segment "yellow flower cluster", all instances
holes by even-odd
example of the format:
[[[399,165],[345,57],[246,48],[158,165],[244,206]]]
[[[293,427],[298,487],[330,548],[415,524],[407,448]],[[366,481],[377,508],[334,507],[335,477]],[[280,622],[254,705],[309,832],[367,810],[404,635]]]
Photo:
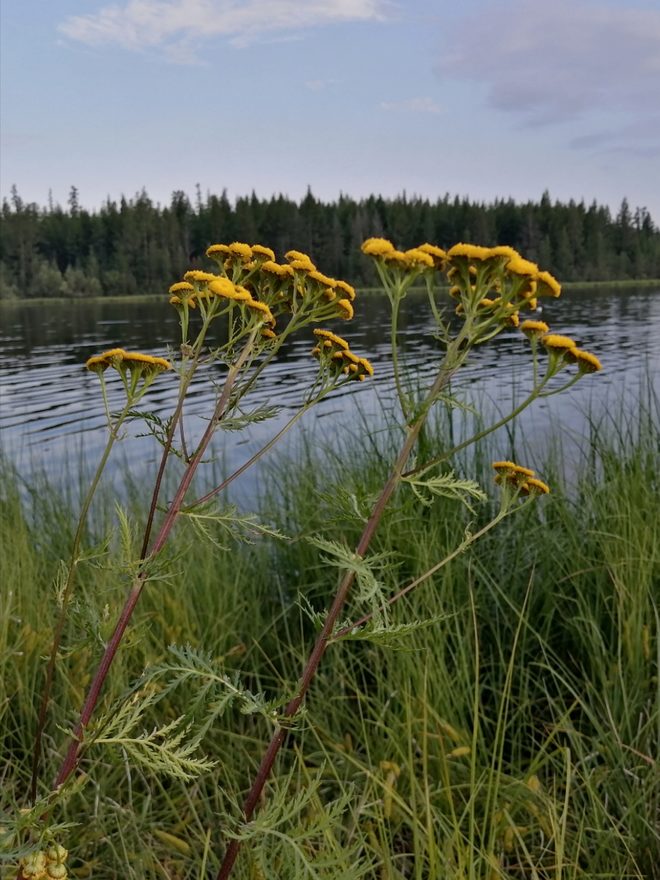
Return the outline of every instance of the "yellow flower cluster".
[[[521,323],[519,313],[522,308],[536,310],[539,296],[559,297],[561,285],[549,272],[540,270],[537,264],[525,259],[514,249],[508,246],[486,247],[460,242],[446,250],[427,243],[405,251],[397,250],[391,242],[384,238],[369,238],[362,244],[362,252],[376,260],[381,272],[397,270],[393,278],[401,278],[403,273],[411,279],[420,273],[439,270],[445,273],[450,284],[449,293],[458,302],[455,308],[456,314],[472,321],[473,339],[484,342],[507,326],[518,328],[535,344],[539,339],[555,359],[554,367],[563,363],[576,363],[581,373],[598,372],[602,367],[597,357],[589,352],[581,351],[572,339],[550,333],[548,325],[544,321],[526,320]]]
[[[182,281],[170,287],[170,303],[182,312],[182,320],[187,321],[187,310],[212,297],[223,297],[247,308],[246,315],[263,315],[265,323],[272,327],[278,315],[283,312],[297,312],[304,307],[312,320],[325,320],[333,318],[348,320],[354,316],[355,289],[345,281],[334,279],[319,271],[308,255],[300,251],[290,249],[285,255],[285,263],[277,263],[273,250],[262,245],[234,242],[230,244],[213,244],[205,253],[216,262],[221,274],[216,274],[196,269],[186,272]],[[430,257],[423,253],[418,258],[432,261]]]
[[[558,359],[563,359],[568,362],[576,364],[581,373],[593,373],[602,370],[602,365],[598,357],[590,352],[579,349],[572,338],[547,332],[540,336],[540,341],[548,350],[551,355]]]
[[[493,467],[496,472],[495,479],[497,483],[508,485],[524,494],[531,495],[549,494],[550,490],[547,484],[535,477],[535,472],[527,467],[518,465],[511,461],[498,461],[493,463]]]
[[[69,877],[67,868],[65,863],[69,852],[60,845],[54,844],[46,850],[41,850],[23,858],[20,863],[21,872],[25,880],[65,880]]]
[[[128,352],[120,348],[115,348],[89,358],[86,362],[86,368],[97,373],[104,372],[108,367],[112,367],[121,372],[125,370],[136,372],[157,373],[170,369],[172,366],[170,362],[163,358],[140,353]]]
[[[315,329],[314,334],[317,338],[317,344],[312,351],[313,355],[336,376],[344,375],[349,379],[355,379],[363,382],[365,378],[373,376],[374,372],[372,364],[365,358],[360,357],[351,352],[348,341],[330,331],[322,329]]]
[[[285,314],[299,326],[333,319],[350,320],[354,317],[355,288],[346,281],[335,279],[321,272],[306,253],[293,249],[286,252],[283,263],[277,262],[273,250],[262,245],[234,242],[230,244],[212,244],[205,253],[219,266],[217,274],[194,268],[184,274],[183,279],[170,287],[170,301],[179,311],[184,339],[187,332],[190,308],[198,307],[204,321],[238,308],[239,321],[249,328],[256,327],[259,331],[258,340],[264,345],[280,338],[274,329],[279,316]],[[342,378],[362,380],[374,373],[369,361],[354,354],[345,340],[328,330],[318,330],[314,354],[319,358],[323,371],[335,382]],[[430,245],[408,252],[406,261],[431,268],[444,252]]]

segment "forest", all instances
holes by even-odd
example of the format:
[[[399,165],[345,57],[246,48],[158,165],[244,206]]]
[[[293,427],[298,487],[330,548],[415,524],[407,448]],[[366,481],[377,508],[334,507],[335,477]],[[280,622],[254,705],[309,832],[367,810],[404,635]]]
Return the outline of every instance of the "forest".
[[[238,240],[272,246],[279,258],[290,248],[306,251],[328,273],[362,287],[375,284],[372,266],[360,252],[360,243],[369,236],[385,236],[404,249],[427,241],[444,247],[460,241],[511,245],[564,281],[607,281],[660,278],[660,231],[645,207],[632,208],[624,199],[615,217],[606,205],[552,201],[546,191],[538,202],[517,203],[510,198],[487,203],[447,195],[434,201],[404,194],[392,199],[374,195],[360,201],[345,195],[330,203],[317,199],[309,189],[299,202],[282,194],[262,199],[255,194],[230,200],[226,192],[203,196],[199,186],[192,201],[182,190],[173,192],[169,205],[156,204],[144,190],[129,199],[108,200],[94,212],[81,208],[78,190],[72,186],[66,207],[51,201],[44,207],[24,202],[14,186],[8,199],[3,200],[0,221],[0,298],[81,297],[162,293],[189,268],[206,265],[205,250],[212,243]]]

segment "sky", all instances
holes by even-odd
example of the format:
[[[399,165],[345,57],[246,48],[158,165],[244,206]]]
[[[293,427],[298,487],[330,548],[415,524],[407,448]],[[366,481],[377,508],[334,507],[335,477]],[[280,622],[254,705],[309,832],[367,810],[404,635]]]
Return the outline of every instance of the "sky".
[[[254,191],[262,198],[281,193],[300,200],[309,186],[318,198],[413,195],[434,199],[448,193],[482,201],[505,198],[538,200],[546,189],[554,200],[599,201],[617,211],[622,199],[647,208],[660,226],[660,0],[292,0],[4,0],[1,9],[1,117],[0,192],[6,197],[14,183],[25,201],[66,203],[71,185],[78,187],[80,203],[88,209],[144,188],[154,201],[167,204],[173,190],[228,193],[231,199]]]

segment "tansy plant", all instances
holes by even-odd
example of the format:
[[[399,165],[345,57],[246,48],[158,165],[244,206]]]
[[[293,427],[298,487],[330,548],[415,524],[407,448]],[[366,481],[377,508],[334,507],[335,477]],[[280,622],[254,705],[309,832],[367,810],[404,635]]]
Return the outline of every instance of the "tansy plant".
[[[423,504],[440,495],[462,498],[468,503],[487,497],[475,482],[458,478],[440,467],[455,454],[510,421],[534,400],[564,390],[586,374],[602,368],[596,356],[580,350],[570,338],[552,334],[544,322],[520,319],[520,312],[536,308],[538,296],[560,296],[560,284],[549,274],[508,247],[489,248],[460,243],[446,251],[430,243],[401,252],[387,239],[371,238],[364,242],[362,251],[371,258],[391,304],[391,349],[395,383],[406,434],[389,476],[373,506],[354,551],[324,540],[316,543],[343,572],[338,589],[326,615],[319,622],[320,630],[300,677],[294,697],[286,705],[262,759],[242,809],[244,823],[249,822],[263,796],[264,788],[293,718],[298,714],[328,644],[351,638],[385,642],[396,629],[387,623],[387,608],[411,592],[513,512],[549,492],[549,487],[528,468],[510,461],[494,462],[495,480],[501,489],[499,509],[493,518],[474,533],[467,529],[463,540],[454,551],[392,595],[384,596],[368,557],[369,548],[387,506],[396,490],[411,489]],[[473,348],[488,341],[507,327],[518,327],[530,340],[534,386],[528,397],[506,417],[436,457],[409,466],[417,450],[420,434],[434,404],[445,399],[448,383],[468,359]],[[436,375],[428,388],[414,396],[399,358],[398,325],[400,304],[413,283],[425,285],[442,352]],[[351,623],[341,625],[338,621],[356,581],[359,595],[367,595],[373,608]],[[216,880],[229,878],[241,846],[241,833],[229,840]],[[445,277],[449,283],[459,326],[440,304],[439,289]],[[578,368],[570,378],[561,380],[565,370],[573,365]],[[404,632],[416,624],[397,628]]]
[[[295,250],[286,254],[284,263],[275,262],[275,253],[268,247],[237,242],[210,246],[206,254],[215,264],[215,272],[192,270],[170,288],[169,301],[178,312],[181,331],[179,357],[170,359],[115,348],[89,358],[85,367],[97,375],[108,423],[108,441],[82,506],[68,562],[57,586],[60,608],[46,670],[34,745],[30,808],[19,820],[19,838],[33,837],[18,874],[24,878],[66,876],[62,858],[54,867],[43,854],[45,844],[55,845],[49,817],[58,797],[66,796],[66,786],[84,750],[94,743],[121,742],[121,736],[108,737],[107,726],[90,737],[87,730],[109,671],[143,588],[159,571],[159,558],[178,519],[186,518],[203,532],[214,519],[234,533],[274,533],[252,519],[213,507],[214,498],[268,450],[307,411],[327,395],[352,381],[363,381],[374,374],[370,361],[352,352],[347,341],[329,330],[314,326],[334,319],[351,320],[356,291],[348,283],[328,277],[317,269],[308,256]],[[51,792],[38,798],[42,744],[56,663],[75,586],[76,571],[84,555],[82,547],[90,505],[115,442],[122,437],[122,425],[141,418],[163,447],[144,527],[139,557],[128,566],[134,571],[126,600],[90,685]],[[235,430],[274,414],[274,408],[249,411],[251,390],[290,336],[308,332],[311,353],[318,361],[319,370],[310,387],[302,391],[300,406],[280,431],[239,469],[199,499],[189,498],[193,477],[207,456],[213,436],[226,425]],[[216,387],[215,401],[202,436],[192,437],[185,423],[185,400],[194,377],[205,378]],[[178,396],[174,410],[166,423],[138,407],[153,381],[167,370],[178,377]],[[163,767],[185,777],[209,765],[192,759],[186,746],[178,747],[181,731],[175,730],[161,741],[156,737],[144,746],[150,756],[168,754]],[[175,457],[185,464],[172,500],[161,508],[161,489],[168,466]],[[111,413],[106,384],[119,378],[125,393],[125,404],[119,413]],[[123,733],[139,722],[139,713],[119,713],[113,718],[124,721]],[[123,514],[120,523],[124,532],[130,531]]]
[[[99,374],[113,443],[125,419],[144,418],[164,447],[126,601],[89,688],[51,792],[36,800],[40,745],[57,648],[60,641],[91,496],[110,451],[110,441],[81,514],[54,641],[35,750],[32,810],[22,820],[23,839],[29,839],[22,869],[23,879],[41,869],[46,844],[53,844],[52,808],[76,784],[71,777],[85,749],[118,743],[130,757],[183,779],[211,769],[213,763],[196,756],[201,734],[187,736],[176,720],[150,735],[135,736],[142,707],[158,701],[158,669],[136,685],[129,700],[97,726],[89,726],[109,670],[144,586],[159,573],[160,557],[176,522],[184,518],[199,526],[215,516],[227,524],[227,514],[210,506],[216,496],[258,459],[315,403],[347,383],[371,378],[374,368],[333,331],[313,325],[353,316],[355,292],[350,285],[320,273],[306,254],[290,250],[280,264],[268,247],[235,243],[213,245],[206,253],[216,264],[215,272],[192,270],[170,288],[170,301],[177,310],[181,328],[180,356],[172,359],[173,374],[178,375],[179,394],[170,420],[158,424],[135,406],[154,377],[170,367],[169,361],[115,349],[90,359],[86,366]],[[499,498],[495,514],[477,530],[466,529],[463,539],[451,553],[388,596],[377,580],[377,555],[369,556],[370,544],[395,493],[412,492],[422,506],[446,495],[471,506],[488,498],[477,482],[457,477],[446,465],[456,454],[514,418],[534,400],[564,391],[587,373],[601,370],[597,356],[580,350],[570,338],[552,333],[544,322],[524,318],[525,310],[535,310],[538,297],[561,295],[558,281],[510,248],[458,244],[448,250],[427,243],[403,252],[383,238],[370,238],[361,249],[372,260],[391,305],[390,340],[395,383],[404,431],[402,444],[354,549],[320,538],[312,539],[328,563],[342,570],[338,588],[326,614],[318,619],[319,631],[293,695],[283,708],[265,702],[227,679],[220,682],[235,700],[245,712],[261,711],[273,726],[273,733],[242,808],[243,830],[248,828],[282,744],[294,724],[327,646],[355,638],[384,642],[413,628],[418,622],[396,627],[389,622],[388,610],[507,517],[549,492],[549,487],[531,469],[509,460],[492,464]],[[528,338],[533,380],[531,393],[505,417],[441,453],[424,457],[419,437],[434,405],[451,400],[448,385],[476,348],[507,328],[517,328]],[[303,392],[299,409],[279,432],[237,471],[200,498],[188,498],[194,475],[207,456],[212,438],[223,425],[241,426],[264,414],[249,411],[249,393],[290,335],[308,330],[319,369],[313,384]],[[438,369],[428,387],[417,392],[399,350],[398,328],[400,305],[412,285],[425,287],[439,345]],[[219,369],[223,372],[205,431],[193,440],[184,419],[186,397],[193,377],[215,378]],[[104,384],[109,370],[118,372],[126,392],[126,407],[117,416],[109,412]],[[162,509],[159,501],[164,474],[174,454],[185,466],[171,500]],[[227,844],[216,880],[229,877],[247,833],[237,832]],[[229,519],[232,530],[270,532],[264,526],[233,514]],[[353,620],[340,620],[352,590],[355,594]],[[178,652],[180,669],[204,662]],[[217,713],[206,718],[204,730],[217,722]],[[451,307],[446,306],[445,286],[449,285]]]

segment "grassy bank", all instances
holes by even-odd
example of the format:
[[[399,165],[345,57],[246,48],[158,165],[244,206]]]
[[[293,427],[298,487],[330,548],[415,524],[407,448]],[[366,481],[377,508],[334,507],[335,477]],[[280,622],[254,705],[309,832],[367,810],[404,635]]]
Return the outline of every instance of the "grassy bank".
[[[169,663],[169,670],[152,676],[142,695],[152,698],[134,736],[183,715],[201,735],[201,751],[217,764],[191,783],[140,768],[129,737],[89,749],[81,767],[87,783],[54,818],[72,825],[61,832],[75,877],[112,878],[201,878],[215,875],[222,840],[238,829],[248,839],[235,873],[238,878],[372,878],[378,880],[545,878],[658,878],[660,800],[658,666],[658,607],[660,576],[660,420],[652,405],[636,418],[594,425],[588,454],[569,486],[545,469],[554,492],[510,519],[390,611],[392,626],[416,620],[423,624],[382,644],[349,641],[332,645],[268,790],[268,802],[247,830],[237,827],[238,808],[270,733],[269,719],[226,697],[237,684],[281,703],[291,692],[315,629],[314,609],[324,610],[338,573],[305,538],[315,533],[353,547],[369,499],[385,477],[384,448],[338,441],[321,459],[312,450],[273,472],[261,498],[261,517],[278,526],[289,540],[216,548],[182,529],[170,554],[174,575],[148,587],[133,630],[112,673],[105,709],[117,716],[118,701],[147,668]],[[21,493],[16,478],[4,467],[0,514],[2,606],[0,617],[0,730],[2,826],[14,809],[26,805],[38,691],[56,609],[53,579],[59,559],[67,557],[73,516],[45,486]],[[109,498],[94,519],[96,554],[84,564],[62,656],[45,747],[46,780],[53,778],[69,726],[126,588],[118,535],[104,545],[113,505]],[[383,524],[372,552],[383,554],[378,576],[389,593],[429,568],[489,516],[480,507],[474,515],[445,498],[426,508],[402,491]],[[466,473],[491,486],[487,449],[462,464]],[[349,609],[352,620],[369,606],[366,598]]]

